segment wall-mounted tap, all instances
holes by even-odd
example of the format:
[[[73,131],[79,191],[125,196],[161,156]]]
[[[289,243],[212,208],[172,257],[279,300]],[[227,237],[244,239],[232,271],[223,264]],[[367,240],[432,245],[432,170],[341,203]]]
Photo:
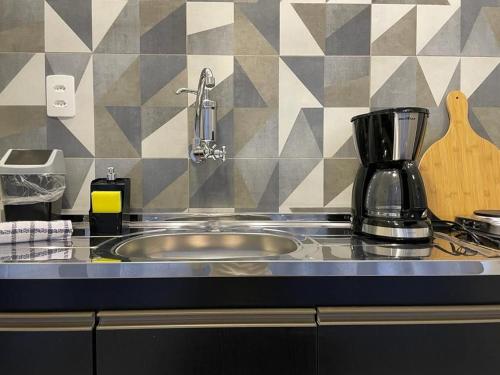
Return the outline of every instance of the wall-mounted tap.
[[[204,68],[201,72],[198,85],[198,89],[194,90],[186,88],[181,88],[176,91],[176,94],[186,93],[196,95],[196,110],[194,124],[194,136],[192,144],[189,147],[189,155],[193,162],[200,163],[208,159],[225,161],[226,155],[226,146],[218,147],[216,143],[216,102],[210,99],[209,94],[210,90],[215,87],[215,79],[212,71],[208,68]]]

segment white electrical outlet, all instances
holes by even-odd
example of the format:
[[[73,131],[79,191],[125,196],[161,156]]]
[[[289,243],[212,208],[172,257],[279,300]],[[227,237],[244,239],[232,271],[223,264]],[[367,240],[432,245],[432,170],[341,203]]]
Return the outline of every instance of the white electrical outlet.
[[[74,117],[76,113],[75,98],[75,84],[73,76],[65,75],[51,75],[46,77],[46,87],[47,109],[47,116],[52,117]]]

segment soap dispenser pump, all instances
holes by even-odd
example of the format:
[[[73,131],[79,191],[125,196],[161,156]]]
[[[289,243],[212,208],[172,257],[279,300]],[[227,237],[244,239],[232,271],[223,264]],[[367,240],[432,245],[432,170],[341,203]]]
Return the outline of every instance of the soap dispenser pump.
[[[130,203],[130,178],[116,178],[115,167],[108,167],[106,177],[96,179],[91,182],[90,195],[91,206],[89,213],[89,220],[91,235],[115,235],[123,233],[123,221],[129,219]]]

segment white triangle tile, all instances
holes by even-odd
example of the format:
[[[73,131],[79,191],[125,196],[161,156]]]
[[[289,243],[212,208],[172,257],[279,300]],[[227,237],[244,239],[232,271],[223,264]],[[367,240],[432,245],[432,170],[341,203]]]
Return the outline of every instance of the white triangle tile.
[[[463,57],[461,60],[461,91],[468,97],[473,94],[476,90],[493,71],[500,62],[500,58],[496,57]]]
[[[280,211],[285,208],[315,207],[323,207],[324,181],[324,163],[322,160],[289,196],[280,207]]]
[[[371,56],[371,72],[370,81],[371,79],[370,91],[372,97],[387,81],[405,61],[408,58],[404,56]]]
[[[119,15],[126,5],[128,0],[92,0],[92,35],[93,49],[96,49]]]
[[[46,105],[45,92],[45,58],[44,54],[35,54],[8,84],[0,94],[0,105]]]
[[[351,207],[352,196],[352,192],[353,184],[350,184],[350,185],[328,203],[325,207],[330,208],[340,208]]]
[[[418,60],[424,74],[437,106],[439,106],[444,96],[446,91],[459,63],[459,57],[420,56],[419,55]]]
[[[372,7],[372,17],[371,40],[373,43],[376,40],[387,31],[395,24],[415,7],[415,5],[409,4],[373,4]]]
[[[185,158],[188,151],[188,110],[184,109],[166,123],[152,133],[142,141],[142,158]],[[165,146],[167,139],[168,141],[168,147]]]
[[[95,179],[95,161],[93,161],[86,176],[76,199],[71,210],[74,213],[88,213],[90,205],[90,189],[91,181]]]
[[[187,26],[187,35],[189,35],[232,24],[234,23],[234,4],[226,2],[187,2],[186,14]]]
[[[369,112],[369,108],[354,107],[356,108],[324,108],[324,132],[323,143],[324,141],[323,151],[325,157],[332,157],[345,143],[352,135],[352,130],[351,121],[352,117]]]
[[[280,49],[282,55],[309,56],[319,55],[323,57],[324,53],[299,16],[296,12],[291,4],[281,3],[280,6]]]
[[[83,74],[79,85],[75,95],[76,111],[75,117],[71,118],[60,118],[60,120],[66,127],[88,150],[91,154],[95,155],[94,121],[94,102],[93,67],[93,58],[91,57]]]
[[[91,52],[89,48],[85,44],[48,3],[45,3],[45,52]]]
[[[296,119],[302,108],[321,108],[322,106],[315,96],[311,93],[290,69],[285,62],[280,59],[279,66],[279,154],[281,154],[292,129]]]
[[[416,45],[418,54],[423,49],[456,12],[460,7],[460,0],[448,0],[451,5],[419,5],[417,8],[417,40]]]

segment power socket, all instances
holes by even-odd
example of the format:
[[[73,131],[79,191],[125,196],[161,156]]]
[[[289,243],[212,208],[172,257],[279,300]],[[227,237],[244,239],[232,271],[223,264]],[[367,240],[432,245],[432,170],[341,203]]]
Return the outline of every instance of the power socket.
[[[65,75],[50,75],[46,77],[46,87],[47,109],[47,116],[52,117],[73,117],[76,115],[75,94],[75,81],[73,76]]]

